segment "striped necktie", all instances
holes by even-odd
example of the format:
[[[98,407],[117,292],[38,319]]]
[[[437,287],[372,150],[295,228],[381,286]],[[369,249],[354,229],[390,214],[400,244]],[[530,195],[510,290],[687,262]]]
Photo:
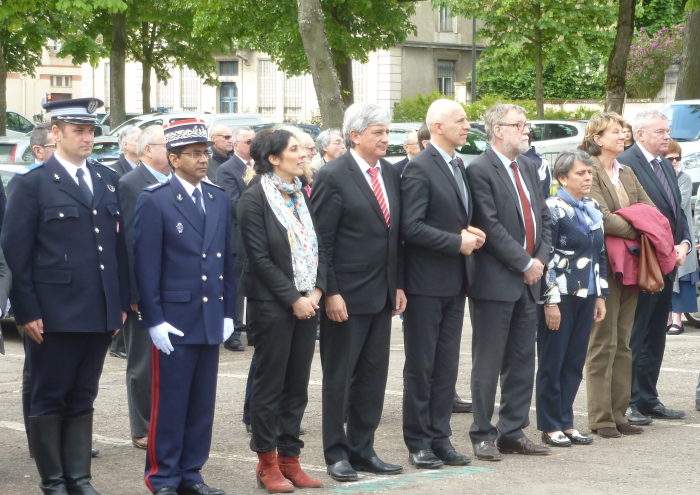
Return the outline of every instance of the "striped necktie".
[[[675,219],[677,216],[676,209],[676,205],[672,190],[669,184],[659,160],[656,158],[651,161],[651,163],[656,175],[664,189],[670,201],[672,208]]]
[[[390,220],[388,208],[386,204],[384,194],[378,179],[379,167],[373,167],[368,169],[368,173],[370,174],[371,178],[372,189],[378,202],[384,216],[387,226],[390,227]]]

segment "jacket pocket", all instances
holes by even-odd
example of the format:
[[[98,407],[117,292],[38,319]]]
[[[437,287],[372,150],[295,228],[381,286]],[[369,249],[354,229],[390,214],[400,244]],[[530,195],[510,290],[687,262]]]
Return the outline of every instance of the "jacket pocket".
[[[75,206],[69,205],[64,206],[60,206],[48,207],[44,209],[44,220],[48,221],[56,219],[61,220],[68,218],[75,218],[79,217],[78,208]]]
[[[70,284],[72,279],[72,270],[68,269],[34,269],[33,274],[33,281],[37,283],[56,284]]]
[[[161,302],[172,303],[183,303],[191,301],[191,291],[183,290],[171,291],[161,291]]]
[[[334,272],[357,272],[366,271],[368,267],[368,262],[352,262],[350,263],[339,263],[334,265]]]
[[[112,216],[119,216],[120,214],[120,209],[118,204],[117,203],[107,204],[106,206],[109,212]]]

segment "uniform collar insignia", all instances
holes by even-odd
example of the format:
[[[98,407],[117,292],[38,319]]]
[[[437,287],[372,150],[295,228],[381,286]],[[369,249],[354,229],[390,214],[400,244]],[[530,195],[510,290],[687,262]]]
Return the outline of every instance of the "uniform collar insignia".
[[[58,174],[54,174],[54,179],[56,180],[60,180],[60,178]]]
[[[110,192],[115,192],[115,187],[112,185],[110,184],[107,186]]]
[[[101,178],[101,176],[97,171],[96,173],[97,177],[100,178]]]
[[[212,192],[207,192],[209,197],[209,198],[213,200],[214,198],[212,194],[210,193]]]
[[[183,200],[183,196],[181,194],[177,194],[176,198],[178,202],[182,202]]]
[[[176,226],[178,233],[182,234],[184,229],[183,225],[182,223],[178,223]]]

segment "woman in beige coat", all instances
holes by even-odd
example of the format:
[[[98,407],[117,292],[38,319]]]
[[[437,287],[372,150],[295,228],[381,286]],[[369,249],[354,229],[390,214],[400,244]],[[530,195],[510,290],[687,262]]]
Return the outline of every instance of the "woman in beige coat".
[[[586,374],[589,427],[602,438],[616,438],[624,434],[637,434],[642,432],[641,428],[631,425],[625,416],[631,394],[632,372],[632,353],[629,346],[631,332],[634,320],[638,294],[616,281],[608,259],[607,264],[607,279],[610,293],[606,301],[607,314],[604,320],[593,324],[586,363]],[[590,196],[598,202],[603,212],[604,234],[632,239],[637,238],[638,232],[622,217],[613,213],[618,209],[638,203],[654,206],[642,187],[632,169],[618,163],[615,158],[624,150],[625,136],[623,132],[625,120],[614,112],[593,115],[586,126],[584,143],[579,147],[591,155],[595,163],[592,172],[593,178]]]

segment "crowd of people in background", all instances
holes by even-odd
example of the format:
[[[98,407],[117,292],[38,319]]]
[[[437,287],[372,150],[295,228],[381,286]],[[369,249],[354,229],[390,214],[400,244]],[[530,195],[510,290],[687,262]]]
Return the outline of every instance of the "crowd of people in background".
[[[124,353],[132,445],[148,451],[144,477],[148,489],[159,495],[223,495],[223,490],[206,486],[200,472],[210,453],[220,343],[232,351],[243,350],[242,333],[255,348],[249,369],[242,417],[259,461],[254,473],[260,486],[275,494],[323,484],[306,474],[300,465],[302,425],[317,338],[322,366],[322,443],[329,477],[342,482],[358,480],[358,471],[391,476],[404,468],[379,458],[374,448],[387,383],[393,317],[401,315],[404,345],[402,424],[409,463],[419,469],[469,465],[472,459],[451,444],[450,417],[459,405],[474,414],[469,436],[476,459],[499,462],[504,454],[550,456],[553,448],[592,444],[594,436],[578,430],[572,408],[586,369],[588,428],[601,439],[640,434],[655,419],[682,419],[686,412],[665,407],[657,387],[667,336],[682,333],[681,313],[697,312],[698,261],[691,209],[692,180],[680,170],[681,148],[671,139],[667,116],[653,109],[638,113],[631,124],[612,111],[591,117],[579,148],[559,153],[552,167],[533,145],[525,109],[501,103],[486,111],[485,128],[490,147],[466,167],[455,151],[465,144],[470,128],[463,106],[448,99],[433,102],[420,129],[404,136],[405,159],[393,164],[386,161],[391,113],[378,105],[360,102],[347,108],[342,129],[326,129],[315,139],[295,126],[279,125],[256,132],[249,127],[206,126],[195,119],[142,129],[126,128],[118,135],[122,153],[112,170],[89,160],[98,99],[48,103],[52,121],[33,130],[31,144],[37,163],[11,180],[0,242],[13,278],[10,298],[17,322],[24,329],[26,354],[22,397],[28,441],[46,494],[97,494],[90,482],[93,405],[106,352]],[[456,389],[466,302],[471,325],[471,404],[460,399]],[[542,444],[526,437],[535,382],[536,421]],[[661,283],[649,290],[644,259],[662,273]],[[500,409],[494,418],[500,380]],[[700,381],[695,405],[700,410]]]

